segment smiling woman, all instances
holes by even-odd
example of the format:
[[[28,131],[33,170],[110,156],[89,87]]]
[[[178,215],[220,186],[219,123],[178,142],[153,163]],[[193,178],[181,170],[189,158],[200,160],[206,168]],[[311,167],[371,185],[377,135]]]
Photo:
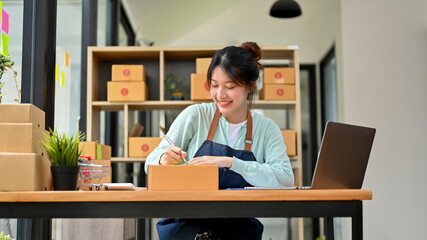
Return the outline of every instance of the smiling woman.
[[[248,186],[271,187],[288,187],[293,185],[293,172],[280,129],[271,119],[249,110],[259,74],[261,51],[258,45],[252,42],[247,42],[238,47],[230,46],[219,50],[213,57],[208,70],[207,76],[210,93],[214,102],[197,104],[191,106],[182,111],[172,124],[167,135],[176,145],[171,147],[166,141],[162,141],[156,149],[147,157],[145,165],[146,172],[149,165],[173,165],[182,158],[187,160],[190,165],[217,165],[219,173],[219,189],[240,188]],[[205,236],[209,236],[213,239],[262,239],[263,225],[254,217],[244,219],[207,219],[203,220],[181,219],[162,219],[158,222],[157,227],[160,239],[201,239]]]

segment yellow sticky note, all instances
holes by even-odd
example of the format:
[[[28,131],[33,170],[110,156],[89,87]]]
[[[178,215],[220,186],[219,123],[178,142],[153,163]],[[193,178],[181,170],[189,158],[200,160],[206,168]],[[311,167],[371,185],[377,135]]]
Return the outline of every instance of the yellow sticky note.
[[[55,64],[55,81],[58,81],[59,79],[59,68],[57,64]]]
[[[3,54],[7,56],[9,56],[8,50],[9,46],[9,43],[10,37],[6,35],[2,32],[2,44]]]
[[[64,52],[64,64],[68,69],[69,65],[69,55],[65,50]]]
[[[61,71],[61,87],[65,87],[65,73]]]

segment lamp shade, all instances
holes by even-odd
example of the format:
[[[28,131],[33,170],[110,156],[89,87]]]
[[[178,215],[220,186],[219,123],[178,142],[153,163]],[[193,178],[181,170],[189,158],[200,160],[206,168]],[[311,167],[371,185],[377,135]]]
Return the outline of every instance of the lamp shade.
[[[283,18],[291,18],[295,17],[300,16],[302,12],[300,7],[298,3],[293,0],[279,0],[274,3],[272,7],[271,6],[270,14],[272,17]]]

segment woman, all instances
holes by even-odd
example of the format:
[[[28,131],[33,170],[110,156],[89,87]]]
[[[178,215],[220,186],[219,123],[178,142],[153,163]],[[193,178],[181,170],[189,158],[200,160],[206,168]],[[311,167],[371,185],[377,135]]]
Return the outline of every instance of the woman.
[[[219,189],[234,187],[256,186],[263,187],[284,187],[293,185],[293,176],[292,169],[280,129],[272,120],[249,110],[256,87],[256,82],[259,78],[259,61],[261,57],[261,50],[257,44],[252,42],[245,42],[240,47],[230,46],[217,52],[213,58],[208,70],[207,78],[213,103],[205,103],[193,105],[183,110],[170,127],[168,135],[177,146],[170,146],[164,139],[159,145],[147,158],[145,166],[146,172],[148,165],[163,165],[178,164],[184,159],[188,160],[188,164],[199,165],[218,165],[220,176]],[[157,226],[160,239],[261,239],[263,226],[257,219],[207,219],[203,220],[179,219],[161,219]]]

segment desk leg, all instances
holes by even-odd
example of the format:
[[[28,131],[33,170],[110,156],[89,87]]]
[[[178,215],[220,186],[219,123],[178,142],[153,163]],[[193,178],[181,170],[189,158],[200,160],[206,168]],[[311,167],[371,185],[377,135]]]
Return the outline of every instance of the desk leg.
[[[362,240],[363,238],[363,214],[362,201],[355,201],[355,205],[354,214],[352,218],[352,239],[355,240]]]
[[[39,240],[37,239],[44,240],[48,240],[52,239],[52,220],[50,219],[32,219],[32,240]]]
[[[325,230],[326,240],[334,240],[334,226],[333,217],[326,217],[324,218],[325,222]]]
[[[18,219],[17,239],[24,240],[48,240],[52,239],[52,220],[50,219],[36,219],[32,218],[34,219]]]

